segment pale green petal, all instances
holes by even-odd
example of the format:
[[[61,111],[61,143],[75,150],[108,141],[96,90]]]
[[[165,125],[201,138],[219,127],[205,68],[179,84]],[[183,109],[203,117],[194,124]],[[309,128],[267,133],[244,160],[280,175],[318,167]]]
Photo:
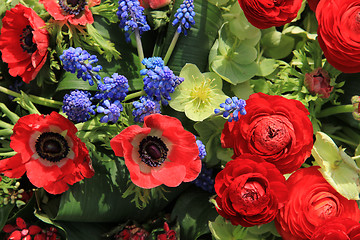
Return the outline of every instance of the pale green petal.
[[[185,87],[189,86],[192,84],[201,84],[201,83],[204,79],[204,77],[202,73],[200,71],[197,66],[193,64],[187,63],[182,69],[179,76],[184,78],[185,80],[182,84],[186,81]]]
[[[339,149],[333,141],[329,136],[322,132],[317,132],[316,135],[316,140],[313,147],[312,152],[312,154],[318,164],[327,171],[328,170],[332,168],[334,168],[342,161],[341,157],[339,153]]]
[[[211,85],[214,89],[218,89],[221,90],[222,88],[223,82],[220,76],[217,74],[213,72],[206,72],[204,73],[203,74],[203,75],[205,79],[209,79],[212,80]]]

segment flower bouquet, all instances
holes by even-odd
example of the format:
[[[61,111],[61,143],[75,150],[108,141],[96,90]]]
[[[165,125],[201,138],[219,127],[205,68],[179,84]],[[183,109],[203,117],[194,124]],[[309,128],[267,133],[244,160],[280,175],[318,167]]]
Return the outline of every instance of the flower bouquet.
[[[360,0],[289,0],[269,1],[247,0],[3,0],[0,6],[0,99],[0,238],[9,240],[104,239],[204,240],[257,239],[313,240],[328,239],[360,239],[359,181],[360,131],[359,95],[360,84]]]

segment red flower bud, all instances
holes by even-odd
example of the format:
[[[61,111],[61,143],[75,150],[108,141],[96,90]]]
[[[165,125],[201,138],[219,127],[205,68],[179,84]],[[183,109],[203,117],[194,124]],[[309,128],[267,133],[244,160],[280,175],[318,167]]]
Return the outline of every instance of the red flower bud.
[[[333,90],[333,86],[330,85],[330,78],[327,72],[321,68],[316,69],[310,73],[306,73],[305,76],[304,84],[308,89],[310,93],[315,94],[319,94],[321,98],[329,98],[330,94]]]

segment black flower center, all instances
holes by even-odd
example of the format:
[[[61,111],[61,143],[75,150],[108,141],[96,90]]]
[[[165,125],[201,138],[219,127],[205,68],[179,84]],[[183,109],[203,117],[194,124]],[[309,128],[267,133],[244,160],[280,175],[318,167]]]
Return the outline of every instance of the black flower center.
[[[59,5],[66,13],[76,15],[80,14],[84,9],[87,4],[87,1],[85,0],[58,0]]]
[[[51,162],[58,162],[64,158],[66,157],[69,152],[69,148],[68,144],[66,140],[61,134],[52,132],[43,132],[38,138],[35,144],[35,148],[40,157],[47,160]]]
[[[155,136],[146,136],[140,143],[139,148],[139,152],[141,160],[148,165],[152,167],[157,167],[159,166],[166,160],[167,156],[168,149],[163,141],[159,138]]]
[[[33,29],[30,25],[27,25],[23,30],[21,35],[20,36],[20,44],[24,51],[26,51],[29,53],[34,53],[37,49],[37,44],[33,42],[33,33],[31,32],[35,31]]]

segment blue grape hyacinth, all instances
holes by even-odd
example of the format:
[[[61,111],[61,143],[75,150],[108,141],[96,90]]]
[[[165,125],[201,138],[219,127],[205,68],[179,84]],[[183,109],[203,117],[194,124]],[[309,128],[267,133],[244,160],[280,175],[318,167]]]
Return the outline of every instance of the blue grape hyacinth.
[[[68,119],[76,123],[83,122],[87,121],[91,117],[90,114],[95,115],[95,110],[94,112],[95,105],[93,105],[90,99],[91,95],[90,93],[86,91],[76,90],[75,91],[71,91],[70,94],[66,94],[63,99],[63,104],[62,109],[64,113],[68,116]]]
[[[134,109],[132,113],[134,117],[134,121],[137,122],[142,122],[144,121],[144,117],[150,115],[150,114],[161,113],[160,107],[160,103],[152,100],[145,96],[143,96],[137,101],[133,102]]]
[[[129,43],[130,39],[130,35],[129,32],[131,33],[135,31],[135,29],[139,29],[140,36],[143,32],[150,30],[150,26],[148,24],[146,20],[146,18],[143,12],[144,8],[140,6],[140,2],[137,0],[119,0],[119,5],[118,10],[116,14],[120,20],[120,25],[119,23],[120,28],[124,29],[126,33],[125,32],[126,39]]]
[[[239,113],[241,115],[245,115],[246,113],[245,107],[246,105],[246,101],[242,99],[238,99],[237,97],[233,97],[231,98],[227,98],[225,101],[225,103],[221,103],[219,108],[223,108],[223,110],[217,109],[214,110],[215,114],[222,114],[225,118],[229,116],[228,121],[231,122],[234,120],[234,121],[238,121],[239,117]]]
[[[104,100],[109,99],[112,101],[117,101],[115,100],[123,101],[125,98],[128,92],[129,87],[128,80],[125,76],[114,73],[111,78],[109,77],[104,77],[103,82],[103,83],[99,82],[98,87],[98,93],[93,97],[97,99],[102,99]]]
[[[202,167],[201,171],[199,175],[193,182],[197,187],[199,187],[205,191],[212,193],[215,193],[214,184],[215,184],[215,180],[213,174],[213,169],[209,168],[206,167],[205,163],[202,163]]]
[[[158,57],[154,57],[152,58],[147,58],[143,59],[142,64],[145,65],[146,69],[141,70],[140,74],[144,76],[143,80],[144,84],[144,90],[147,94],[150,97],[156,101],[161,101],[163,105],[168,105],[168,101],[171,100],[170,93],[174,92],[176,87],[184,81],[184,79],[177,76],[166,66],[165,67],[162,59]]]
[[[185,36],[187,35],[187,31],[191,28],[191,26],[195,24],[194,15],[195,17],[194,5],[193,0],[184,0],[183,2],[177,10],[175,14],[175,18],[172,23],[173,26],[179,24],[177,31],[179,33],[183,32]]]
[[[75,48],[71,47],[63,51],[62,55],[59,57],[63,64],[63,68],[67,71],[73,73],[77,73],[77,78],[81,78],[85,81],[88,81],[91,86],[94,85],[94,81],[97,81],[101,79],[100,75],[96,74],[102,69],[102,65],[98,65],[94,67],[93,64],[98,62],[96,55],[91,55],[85,50],[79,47]]]
[[[204,159],[207,153],[206,152],[205,146],[202,142],[201,140],[196,140],[196,142],[198,146],[199,152],[199,156],[201,160]]]
[[[111,102],[108,100],[104,100],[97,108],[97,112],[105,114],[104,116],[100,118],[100,122],[105,123],[109,122],[116,123],[118,120],[121,114],[121,112],[123,109],[122,105],[119,100],[113,101],[115,102]]]

